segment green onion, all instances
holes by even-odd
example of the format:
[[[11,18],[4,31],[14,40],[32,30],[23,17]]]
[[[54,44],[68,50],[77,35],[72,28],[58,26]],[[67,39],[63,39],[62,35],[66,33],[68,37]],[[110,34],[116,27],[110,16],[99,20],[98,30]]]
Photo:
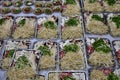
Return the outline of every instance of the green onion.
[[[52,55],[50,49],[46,46],[41,46],[37,49],[40,50],[41,50],[42,55],[47,55],[51,56]]]
[[[64,51],[67,52],[75,52],[79,51],[79,46],[76,44],[68,44],[70,45],[65,45],[64,47]]]
[[[107,5],[113,6],[116,2],[118,0],[104,0],[109,4]]]
[[[100,39],[96,41],[93,43],[93,45],[94,49],[99,52],[100,51],[105,52],[103,53],[107,53],[111,51],[111,48],[102,40],[104,39]]]
[[[54,29],[58,28],[57,27],[53,21],[48,21],[44,23],[44,26],[47,28]]]
[[[16,67],[22,69],[27,65],[31,66],[29,63],[28,59],[23,55],[24,56],[22,56],[18,58],[16,63]]]
[[[74,0],[66,0],[66,4],[76,4],[76,1]]]
[[[69,26],[77,26],[79,23],[79,19],[74,18],[70,18],[65,24]]]
[[[18,25],[20,26],[24,26],[26,22],[26,19],[21,19],[23,20],[19,21]]]
[[[113,73],[112,73],[108,76],[107,80],[120,80],[120,78],[116,75]]]
[[[116,16],[118,17],[114,17],[113,16],[112,21],[116,24],[117,28],[120,28],[120,16]]]
[[[93,3],[97,1],[98,0],[89,0],[89,3]]]
[[[12,58],[15,51],[16,50],[10,50],[7,56],[8,58]]]
[[[74,78],[71,76],[65,76],[64,75],[63,80],[76,80],[76,78]]]
[[[105,20],[98,15],[92,15],[92,19],[99,21],[102,21]]]
[[[3,25],[5,23],[5,19],[3,18],[1,18],[0,21],[0,25]]]

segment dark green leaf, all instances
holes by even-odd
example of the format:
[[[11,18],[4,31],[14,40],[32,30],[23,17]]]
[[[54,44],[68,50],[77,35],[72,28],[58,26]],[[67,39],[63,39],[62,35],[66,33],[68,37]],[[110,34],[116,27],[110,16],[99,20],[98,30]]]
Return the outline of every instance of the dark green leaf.
[[[15,51],[16,50],[10,50],[7,57],[10,58],[12,58]]]
[[[17,59],[16,66],[18,68],[23,69],[26,65],[30,65],[28,60],[24,55],[22,56]]]
[[[63,80],[76,80],[76,78],[74,78],[71,76],[64,76]]]
[[[70,45],[65,45],[64,47],[64,51],[67,52],[77,52],[79,50],[79,46],[76,44],[68,44]]]
[[[93,43],[93,46],[96,51],[101,51],[105,53],[107,53],[111,51],[111,48],[108,46],[107,45],[103,40],[104,39],[99,39]]]
[[[37,49],[40,50],[41,50],[42,55],[47,55],[51,56],[52,55],[50,49],[46,46],[41,46]]]
[[[74,0],[66,0],[66,4],[76,4],[76,1]]]
[[[112,21],[116,24],[117,28],[120,28],[120,16],[116,16],[118,17],[114,17],[113,16]]]
[[[66,25],[71,26],[77,26],[79,23],[79,19],[74,18],[70,18],[66,23]]]
[[[107,80],[120,80],[120,78],[116,75],[113,73],[112,73],[108,76]]]
[[[105,20],[98,15],[92,15],[92,19],[100,21],[101,21]]]
[[[57,28],[55,27],[57,27],[53,21],[48,21],[44,23],[44,25],[46,28],[55,29]]]
[[[0,21],[0,25],[3,25],[5,23],[5,19],[3,18],[1,18]]]
[[[116,0],[105,0],[108,4],[109,5],[111,6],[115,4],[116,2]]]
[[[89,3],[93,3],[97,1],[98,0],[89,0]]]
[[[26,19],[23,19],[19,21],[18,25],[20,26],[24,26],[26,22]]]

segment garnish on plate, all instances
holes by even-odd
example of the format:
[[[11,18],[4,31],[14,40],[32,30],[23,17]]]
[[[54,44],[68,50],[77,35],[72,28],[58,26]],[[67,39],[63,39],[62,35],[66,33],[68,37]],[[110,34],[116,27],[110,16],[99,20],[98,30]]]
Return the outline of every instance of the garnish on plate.
[[[44,8],[44,13],[47,14],[52,14],[52,10],[50,8],[46,8],[45,10]]]
[[[94,49],[99,52],[100,51],[105,52],[103,53],[107,53],[111,51],[111,48],[105,43],[103,39],[99,39],[97,40],[93,43],[93,45]]]
[[[65,24],[69,26],[77,26],[79,23],[79,19],[74,18],[70,18]]]
[[[28,59],[23,55],[24,56],[20,56],[17,60],[16,63],[16,68],[22,69],[27,65],[31,66],[29,63]]]
[[[49,48],[50,47],[45,46],[41,46],[37,49],[40,50],[41,50],[42,55],[47,55],[51,56],[52,54]]]
[[[3,18],[1,18],[0,21],[0,25],[3,25],[5,23],[5,19]]]
[[[76,0],[66,0],[66,4],[76,4]]]
[[[23,5],[22,1],[20,0],[18,0],[14,2],[14,6],[17,7],[19,7]]]
[[[47,28],[54,29],[58,28],[57,27],[53,21],[48,21],[44,23],[44,26]]]
[[[24,26],[26,22],[26,19],[23,19],[19,21],[18,24],[20,26]]]
[[[107,80],[120,80],[120,78],[116,75],[113,73],[112,73],[108,76]]]
[[[120,28],[120,16],[116,16],[118,17],[112,17],[112,21],[116,24],[117,28]]]
[[[99,21],[102,21],[102,23],[104,19],[102,18],[98,15],[92,15],[92,19]]]
[[[113,6],[116,2],[118,0],[104,0],[109,4],[107,5]]]
[[[70,45],[65,45],[64,47],[64,51],[67,52],[75,52],[79,51],[79,46],[76,44],[68,44]]]
[[[12,50],[10,50],[8,55],[7,56],[8,58],[12,58],[15,51],[14,49]]]
[[[89,3],[93,3],[97,1],[98,0],[89,0]]]

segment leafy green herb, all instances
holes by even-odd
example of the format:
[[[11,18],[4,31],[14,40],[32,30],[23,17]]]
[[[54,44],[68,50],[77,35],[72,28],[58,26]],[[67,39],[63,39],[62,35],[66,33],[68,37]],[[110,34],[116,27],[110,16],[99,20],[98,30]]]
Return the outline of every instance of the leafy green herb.
[[[116,2],[118,0],[104,0],[109,4],[107,5],[113,6]]]
[[[3,18],[1,18],[0,21],[0,25],[3,25],[5,23],[5,19]]]
[[[64,76],[63,80],[76,80],[76,78],[74,78],[71,76]]]
[[[15,50],[10,50],[8,56],[8,58],[12,58],[13,54],[14,54]]]
[[[98,0],[89,0],[89,3],[93,3],[97,1]]]
[[[44,23],[44,25],[46,28],[55,29],[57,28],[55,27],[57,27],[53,21],[48,21]]]
[[[15,2],[15,6],[18,7],[22,6],[23,2],[22,4],[22,1],[19,0]]]
[[[79,19],[74,18],[70,18],[66,23],[66,25],[71,26],[77,26],[79,23]]]
[[[28,59],[23,55],[24,56],[19,57],[16,63],[16,67],[22,69],[27,65],[31,66],[29,63]]]
[[[118,76],[113,73],[112,73],[108,76],[107,80],[120,80]]]
[[[107,53],[111,51],[111,48],[108,46],[107,45],[103,40],[104,39],[100,39],[96,41],[93,43],[94,50],[95,49],[97,51],[101,51],[105,53]]]
[[[120,16],[116,16],[118,17],[114,17],[113,16],[112,21],[116,24],[117,28],[120,28]]]
[[[99,15],[92,15],[92,19],[99,21],[103,21],[103,17],[102,19]]]
[[[21,19],[23,20],[19,21],[18,25],[20,26],[24,26],[26,22],[26,19]]]
[[[48,8],[46,8],[44,12],[46,13],[44,14],[52,14],[52,10]]]
[[[68,44],[70,45],[65,45],[64,47],[64,51],[67,52],[77,52],[79,50],[79,46],[76,44]]]
[[[76,1],[74,0],[66,0],[66,4],[76,4]]]
[[[46,46],[41,46],[37,49],[40,50],[41,50],[42,54],[43,55],[47,55],[51,56],[52,55],[50,49]]]

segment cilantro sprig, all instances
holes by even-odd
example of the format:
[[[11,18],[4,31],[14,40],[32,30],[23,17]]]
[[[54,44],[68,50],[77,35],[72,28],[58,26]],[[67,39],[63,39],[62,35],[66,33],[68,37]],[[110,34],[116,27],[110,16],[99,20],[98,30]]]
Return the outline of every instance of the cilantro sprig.
[[[116,16],[118,17],[112,17],[112,21],[116,24],[117,28],[120,28],[120,16]]]

